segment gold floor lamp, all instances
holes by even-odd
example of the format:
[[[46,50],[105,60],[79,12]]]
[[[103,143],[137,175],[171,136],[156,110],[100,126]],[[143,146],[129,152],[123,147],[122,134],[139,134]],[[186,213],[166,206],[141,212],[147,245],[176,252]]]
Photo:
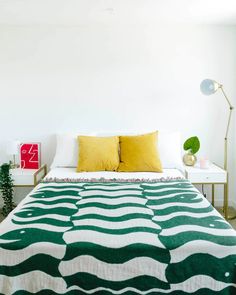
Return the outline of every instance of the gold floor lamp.
[[[224,204],[223,209],[224,215],[226,219],[235,219],[236,215],[231,216],[229,215],[228,204],[228,153],[228,136],[229,130],[232,114],[232,112],[234,108],[225,93],[223,87],[223,85],[213,80],[209,79],[206,79],[201,82],[200,86],[201,92],[205,95],[209,95],[214,94],[217,90],[221,90],[221,91],[227,102],[229,108],[229,112],[224,141],[224,168],[227,172],[227,182],[225,186],[224,199]]]

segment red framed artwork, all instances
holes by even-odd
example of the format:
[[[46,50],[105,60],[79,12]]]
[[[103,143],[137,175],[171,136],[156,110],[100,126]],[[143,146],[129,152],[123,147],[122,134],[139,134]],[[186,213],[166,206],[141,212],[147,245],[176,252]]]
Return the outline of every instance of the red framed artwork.
[[[21,143],[20,146],[20,167],[23,169],[39,169],[41,165],[41,147],[40,143]]]

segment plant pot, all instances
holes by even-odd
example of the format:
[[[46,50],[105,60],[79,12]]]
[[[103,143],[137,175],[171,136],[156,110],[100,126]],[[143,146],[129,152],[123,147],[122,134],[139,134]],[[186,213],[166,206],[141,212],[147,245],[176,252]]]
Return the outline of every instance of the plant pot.
[[[187,153],[183,156],[183,161],[186,166],[194,166],[197,161],[197,159],[195,155],[189,152]]]

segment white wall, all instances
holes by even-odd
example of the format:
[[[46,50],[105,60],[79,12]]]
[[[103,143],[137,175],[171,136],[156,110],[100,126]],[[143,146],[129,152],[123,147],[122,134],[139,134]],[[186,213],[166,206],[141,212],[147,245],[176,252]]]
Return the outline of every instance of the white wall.
[[[205,155],[222,165],[223,157],[223,141],[227,110],[227,106],[220,93],[207,97],[200,94],[199,85],[203,78],[213,78],[224,84],[226,92],[234,100],[236,96],[235,82],[236,74],[236,38],[236,26],[194,25],[132,25],[126,26],[114,24],[93,24],[86,26],[0,26],[0,162],[9,159],[5,153],[5,141],[12,139],[18,139],[24,141],[42,141],[42,162],[51,163],[55,149],[55,133],[70,130],[86,131],[90,132],[120,130],[150,130],[159,129],[180,130],[185,138],[192,135],[199,135],[202,145],[199,155]],[[234,161],[230,168],[232,173],[235,166],[234,148],[231,146],[229,162]],[[236,195],[235,187],[231,185],[231,196]],[[231,139],[235,131],[235,125],[230,131]]]

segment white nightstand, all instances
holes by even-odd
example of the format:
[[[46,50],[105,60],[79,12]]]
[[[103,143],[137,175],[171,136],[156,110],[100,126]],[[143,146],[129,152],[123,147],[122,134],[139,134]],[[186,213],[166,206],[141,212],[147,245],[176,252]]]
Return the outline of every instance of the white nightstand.
[[[224,207],[225,205],[226,194],[228,194],[227,181],[227,171],[212,163],[211,162],[209,169],[200,169],[199,165],[191,166],[185,166],[185,177],[193,184],[200,184],[202,185],[207,184],[211,184],[212,186],[212,204],[214,207],[215,203],[215,199],[214,192],[215,192],[214,187],[215,184],[220,184],[224,185]]]
[[[22,168],[11,169],[10,172],[12,176],[14,187],[34,187],[46,176],[47,172],[47,167],[45,164],[38,169],[20,169]]]

